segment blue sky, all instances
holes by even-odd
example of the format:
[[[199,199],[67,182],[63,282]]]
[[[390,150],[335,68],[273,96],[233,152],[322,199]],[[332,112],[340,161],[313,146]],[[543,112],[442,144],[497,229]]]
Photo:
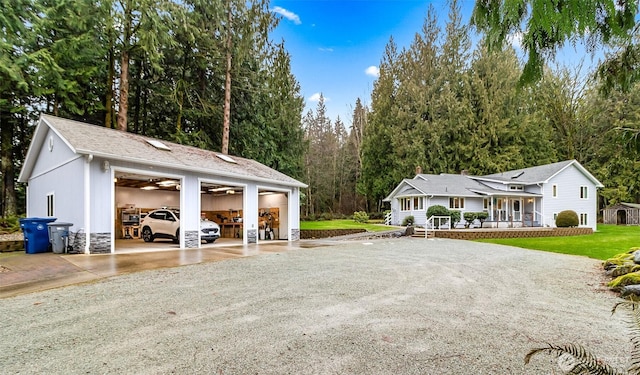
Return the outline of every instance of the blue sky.
[[[270,9],[283,17],[272,36],[274,41],[284,40],[291,57],[292,71],[301,85],[301,93],[304,97],[307,110],[316,108],[318,94],[323,93],[329,117],[334,121],[339,117],[346,125],[350,125],[353,108],[358,97],[369,106],[376,70],[391,35],[400,49],[409,46],[415,34],[421,29],[429,4],[433,4],[441,24],[446,21],[449,7],[446,0],[429,1],[421,0],[272,0]],[[460,0],[466,23],[475,2],[470,0]]]
[[[399,50],[410,45],[416,33],[420,32],[428,9],[431,4],[437,15],[438,22],[443,26],[448,19],[449,3],[445,0],[271,0],[271,10],[282,17],[280,23],[271,35],[274,41],[284,40],[286,49],[290,52],[292,71],[301,86],[301,93],[305,99],[306,109],[316,109],[318,94],[323,93],[328,116],[334,121],[339,117],[347,126],[351,125],[352,112],[357,98],[361,98],[365,105],[369,105],[377,68],[389,39],[392,35]],[[558,54],[558,58],[574,64],[585,55],[570,48]],[[459,0],[464,23],[468,24],[475,0]],[[593,63],[588,58],[586,64]]]

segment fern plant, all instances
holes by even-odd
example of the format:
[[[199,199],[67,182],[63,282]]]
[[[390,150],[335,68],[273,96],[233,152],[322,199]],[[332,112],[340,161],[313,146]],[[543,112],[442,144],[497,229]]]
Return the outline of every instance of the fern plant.
[[[524,358],[525,364],[528,364],[533,356],[540,353],[545,353],[557,356],[559,367],[563,370],[565,374],[580,375],[621,375],[626,373],[618,370],[612,367],[589,352],[583,346],[576,344],[569,344],[561,345],[547,344],[547,347],[536,348],[532,349]],[[629,307],[630,313],[630,319],[628,322],[631,335],[632,348],[631,351],[631,361],[626,374],[636,374],[640,375],[640,301],[633,299],[632,299],[615,304],[612,310],[612,315],[621,306]]]

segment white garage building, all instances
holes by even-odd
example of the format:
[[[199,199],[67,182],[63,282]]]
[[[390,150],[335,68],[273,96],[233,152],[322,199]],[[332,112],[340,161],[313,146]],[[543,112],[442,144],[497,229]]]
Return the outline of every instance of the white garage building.
[[[179,245],[182,249],[200,247],[200,221],[203,216],[220,224],[223,237],[232,237],[243,244],[256,243],[264,239],[264,229],[270,230],[270,240],[283,240],[294,241],[299,239],[299,204],[300,190],[305,184],[253,160],[222,154],[111,129],[47,115],[42,115],[35,131],[19,178],[20,182],[27,183],[27,217],[56,217],[58,221],[74,223],[70,230],[74,239],[74,252],[90,254],[117,252],[116,240],[139,236],[139,220],[151,210],[163,207],[179,209],[180,215]]]

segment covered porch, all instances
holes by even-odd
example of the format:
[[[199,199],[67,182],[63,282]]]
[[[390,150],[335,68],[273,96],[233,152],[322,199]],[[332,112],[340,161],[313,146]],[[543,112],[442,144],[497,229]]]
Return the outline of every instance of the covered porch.
[[[542,206],[541,202],[542,196],[537,194],[520,192],[516,193],[505,192],[499,193],[486,194],[484,201],[484,211],[488,213],[488,217],[483,224],[483,227],[492,228],[511,228],[534,227],[541,227],[545,225],[543,214],[539,211]]]

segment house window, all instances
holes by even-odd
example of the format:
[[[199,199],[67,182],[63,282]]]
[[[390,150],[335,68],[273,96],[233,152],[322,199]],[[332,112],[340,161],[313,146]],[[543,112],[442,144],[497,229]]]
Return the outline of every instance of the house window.
[[[484,211],[488,211],[489,209],[489,200],[488,198],[484,198],[483,201],[483,209]]]
[[[520,191],[524,190],[524,189],[523,185],[509,185],[509,190],[513,190]]]
[[[424,208],[424,198],[422,197],[415,197],[413,200],[414,202],[413,206],[414,210],[423,210]]]
[[[585,213],[581,213],[580,216],[580,226],[584,226],[588,225],[587,214]]]
[[[558,196],[558,189],[556,184],[555,184],[553,185],[552,186],[552,197],[555,198]]]
[[[588,187],[586,186],[580,186],[580,198],[583,199],[587,199],[588,197]]]
[[[449,199],[449,208],[452,209],[464,209],[464,198],[457,197],[453,197]]]
[[[52,193],[48,194],[47,195],[47,216],[49,217],[53,217],[54,215],[54,194]]]
[[[401,199],[400,200],[400,207],[401,211],[411,211],[412,198],[403,198]]]

